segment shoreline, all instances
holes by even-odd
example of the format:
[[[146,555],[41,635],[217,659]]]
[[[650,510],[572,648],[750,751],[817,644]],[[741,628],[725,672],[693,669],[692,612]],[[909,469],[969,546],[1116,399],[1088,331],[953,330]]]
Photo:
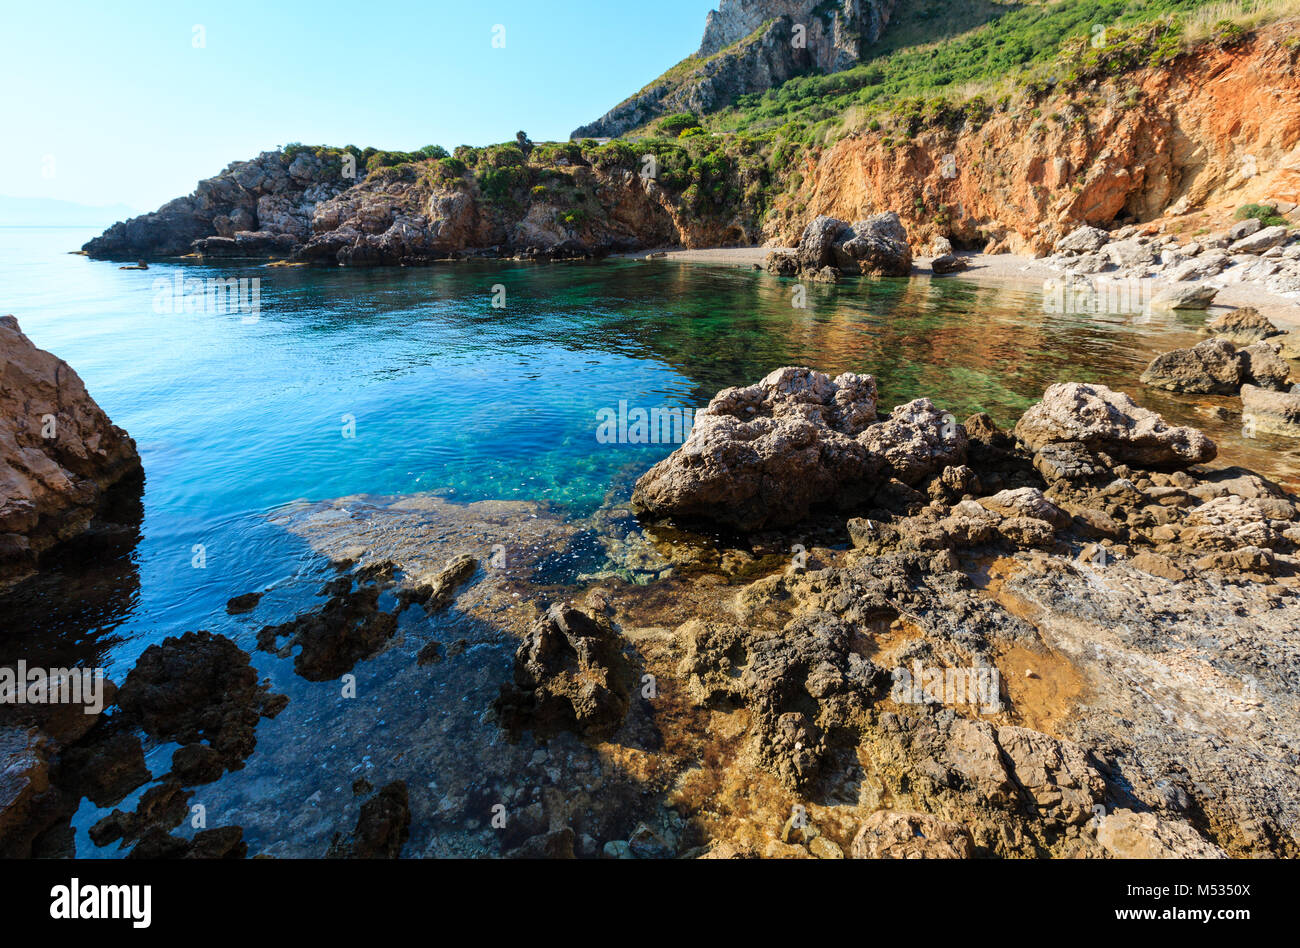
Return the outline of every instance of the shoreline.
[[[915,257],[911,278],[940,276],[988,283],[1033,285],[1040,289],[1044,280],[1069,278],[1069,274],[1038,259],[1014,254],[987,254],[976,252],[957,252],[956,256],[967,261],[969,269],[952,274],[935,274],[931,268],[932,257]],[[1292,300],[1271,292],[1257,282],[1244,282],[1223,287],[1206,311],[1211,314],[1246,307],[1252,307],[1281,328],[1290,331],[1300,330],[1300,300]],[[793,248],[771,247],[748,247],[744,248],[705,248],[689,250],[660,249],[625,255],[629,258],[649,261],[658,260],[717,266],[731,266],[743,268],[762,267],[767,255],[775,251],[793,252]],[[1152,286],[1158,290],[1175,285],[1170,281],[1152,278]],[[1102,273],[1094,276],[1104,279],[1111,275]]]

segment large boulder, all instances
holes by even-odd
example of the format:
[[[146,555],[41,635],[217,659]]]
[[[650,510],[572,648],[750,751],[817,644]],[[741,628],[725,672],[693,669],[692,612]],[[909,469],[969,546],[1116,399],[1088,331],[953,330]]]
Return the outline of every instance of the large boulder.
[[[1202,431],[1188,427],[1172,427],[1157,413],[1140,407],[1126,394],[1114,391],[1105,386],[1080,383],[1063,383],[1048,387],[1041,402],[1033,406],[1022,417],[1014,430],[1018,439],[1033,451],[1040,451],[1050,445],[1075,443],[1093,452],[1101,451],[1117,462],[1155,468],[1188,466],[1213,460],[1217,455],[1217,447]]]
[[[817,217],[805,227],[798,246],[797,257],[800,269],[815,270],[835,264],[834,247],[843,237],[848,229],[848,225],[843,221],[824,215]]]
[[[808,224],[801,237],[797,255],[800,268],[805,271],[816,271],[832,265],[844,273],[886,276],[905,276],[911,274],[912,256],[906,231],[897,213],[887,212],[851,224],[823,215]]]
[[[852,224],[847,232],[833,247],[835,265],[843,272],[880,276],[909,276],[912,268],[912,256],[907,233],[897,213],[886,212]]]
[[[1242,360],[1245,381],[1260,387],[1284,392],[1289,385],[1290,368],[1271,342],[1261,341],[1247,347],[1239,353]]]
[[[1152,297],[1151,304],[1152,308],[1173,310],[1184,309],[1204,309],[1211,305],[1220,291],[1215,287],[1204,284],[1178,282],[1158,292]]]
[[[1230,254],[1261,254],[1268,250],[1286,243],[1288,236],[1288,227],[1281,225],[1264,228],[1253,234],[1236,241],[1228,249]]]
[[[1058,241],[1055,246],[1056,252],[1092,253],[1102,249],[1110,240],[1109,232],[1086,224],[1073,231],[1067,236]]]
[[[1176,392],[1227,395],[1236,394],[1245,378],[1245,361],[1232,344],[1222,339],[1210,339],[1190,348],[1173,350],[1155,358],[1139,378],[1143,384]]]
[[[775,371],[755,385],[724,390],[696,415],[694,426],[685,444],[638,480],[632,499],[635,510],[655,516],[713,520],[743,530],[778,525],[791,525],[805,518],[813,506],[854,494],[880,474],[884,464],[857,437],[876,420],[876,382],[870,375],[844,374],[834,380],[810,369],[788,367]]]
[[[5,359],[0,374],[0,583],[32,571],[38,556],[58,543],[85,533],[105,505],[109,490],[120,483],[138,482],[143,472],[134,441],[111,421],[89,395],[80,377],[67,363],[33,345],[12,316],[0,317],[0,351]]]

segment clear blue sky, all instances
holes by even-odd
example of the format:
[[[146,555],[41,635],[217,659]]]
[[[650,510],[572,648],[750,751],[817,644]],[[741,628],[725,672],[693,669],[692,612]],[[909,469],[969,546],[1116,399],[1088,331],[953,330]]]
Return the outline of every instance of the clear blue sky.
[[[707,13],[717,0],[505,0],[338,2],[70,2],[17,0],[6,4],[0,43],[0,194],[152,209],[235,161],[292,141],[410,150],[428,144],[484,144],[508,140],[522,128],[535,140],[567,138],[572,129],[595,118],[697,48]],[[493,27],[505,26],[505,48],[493,48]],[[194,26],[203,26],[205,47],[194,47]]]

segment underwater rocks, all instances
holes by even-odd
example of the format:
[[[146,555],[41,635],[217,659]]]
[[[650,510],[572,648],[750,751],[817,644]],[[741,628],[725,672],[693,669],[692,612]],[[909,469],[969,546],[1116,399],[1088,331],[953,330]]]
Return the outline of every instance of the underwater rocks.
[[[376,794],[362,804],[355,829],[350,835],[336,834],[327,854],[327,858],[366,859],[397,859],[410,834],[411,815],[407,785],[404,781],[396,781],[382,787]]]
[[[723,391],[698,413],[687,443],[638,480],[632,499],[634,510],[651,516],[709,520],[742,530],[791,525],[805,518],[814,507],[851,508],[894,483],[905,487],[962,460],[968,445],[965,433],[952,417],[941,412],[926,398],[897,407],[886,420],[876,423],[876,383],[872,376],[845,374],[835,379],[809,369],[789,367],[775,371],[756,385]]]
[[[1186,427],[1170,427],[1158,413],[1140,407],[1126,394],[1113,391],[1106,386],[1077,383],[1052,385],[1045,393],[1042,401],[1030,408],[1015,426],[1016,437],[1032,450],[1041,450],[1053,444],[1075,444],[1094,452],[1102,452],[1119,462],[1151,467],[1184,467],[1213,460],[1217,453],[1215,444],[1199,430]]]
[[[32,345],[12,316],[0,317],[0,353],[5,361],[0,376],[0,585],[31,574],[40,556],[56,544],[83,536],[98,526],[116,493],[138,490],[144,476],[134,441],[111,421],[90,396],[78,374],[59,358]]]
[[[584,612],[556,604],[534,623],[515,655],[513,684],[503,685],[495,706],[502,726],[512,732],[530,729],[544,736],[566,729],[591,738],[608,738],[624,724],[631,703],[630,666],[622,652],[622,640],[611,628]]]
[[[380,596],[395,586],[392,563],[379,563],[364,567],[330,581],[321,592],[330,598],[324,605],[281,625],[264,627],[258,634],[258,648],[287,658],[296,646],[301,648],[294,658],[295,671],[309,681],[331,681],[350,671],[358,661],[372,657],[391,639],[397,629],[397,615],[402,606],[390,613],[380,609]]]
[[[275,717],[288,701],[285,696],[269,694],[269,685],[260,682],[247,654],[226,637],[202,631],[169,637],[145,650],[121,687],[117,702],[125,721],[137,724],[152,737],[185,745],[203,743],[218,755],[224,769],[239,769],[256,746],[255,729],[261,717]]]

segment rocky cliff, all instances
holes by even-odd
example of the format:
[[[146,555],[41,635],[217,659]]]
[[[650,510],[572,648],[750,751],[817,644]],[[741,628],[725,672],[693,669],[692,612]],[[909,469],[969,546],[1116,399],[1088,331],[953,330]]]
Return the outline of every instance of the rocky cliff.
[[[889,129],[856,133],[823,150],[806,151],[796,182],[766,222],[763,235],[775,243],[790,245],[818,214],[850,220],[881,210],[898,209],[917,247],[940,235],[987,250],[1043,254],[1079,224],[1146,223],[1162,218],[1168,230],[1191,232],[1219,225],[1238,205],[1263,199],[1300,204],[1300,90],[1293,81],[1300,55],[1291,24],[1280,24],[1230,48],[1207,45],[1164,66],[1144,69],[1073,91],[1003,103],[984,119],[922,129],[910,137]]]
[[[877,41],[888,23],[897,0],[722,0],[718,10],[710,12],[700,51],[596,121],[573,131],[571,139],[619,137],[663,115],[686,112],[703,115],[729,104],[739,96],[774,88],[794,76],[814,71],[827,73],[842,70],[858,62],[864,48]]]
[[[276,236],[306,239],[315,206],[355,183],[343,176],[339,165],[305,152],[291,155],[279,151],[263,153],[253,160],[233,162],[221,174],[199,182],[194,194],[168,202],[158,210],[114,225],[82,248],[92,256],[109,259],[133,259],[137,257],[177,256],[189,253],[195,239],[214,237],[230,242],[228,250],[235,251],[237,238],[246,246],[273,245]]]
[[[12,316],[0,317],[0,353],[5,361],[0,376],[0,586],[32,571],[39,556],[60,542],[81,536],[92,526],[113,486],[139,480],[143,473],[134,441],[111,421],[89,395],[80,377],[64,361],[32,345]]]

